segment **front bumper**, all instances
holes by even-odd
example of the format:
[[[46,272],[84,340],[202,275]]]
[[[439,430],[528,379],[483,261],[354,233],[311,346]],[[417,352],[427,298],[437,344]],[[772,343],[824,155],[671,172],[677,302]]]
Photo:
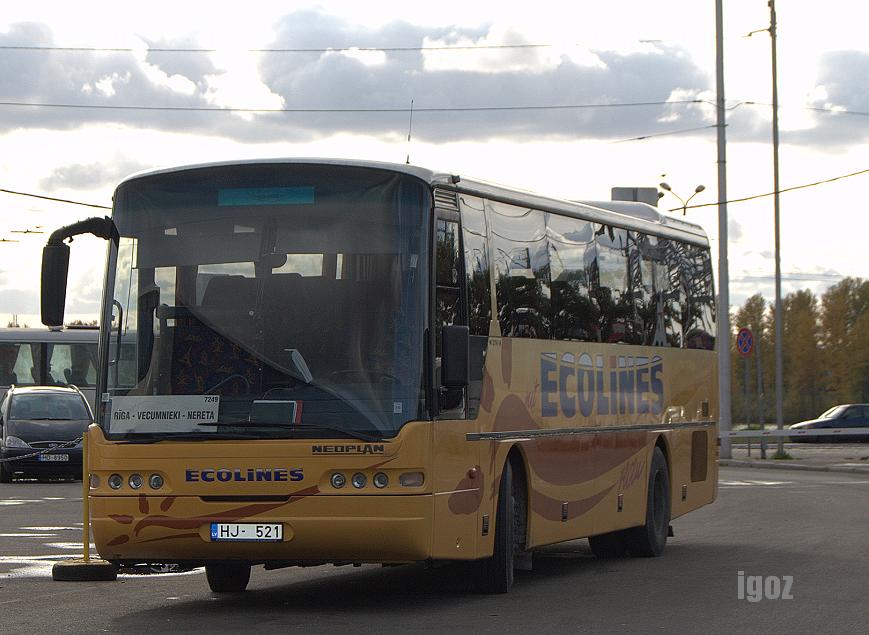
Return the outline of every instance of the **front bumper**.
[[[41,451],[39,449],[21,448],[7,448],[0,450],[0,458],[4,459],[4,469],[7,473],[20,474],[27,476],[47,476],[51,475],[81,477],[82,473],[82,448],[78,447],[57,449],[39,456],[29,456]],[[64,455],[68,457],[66,461],[48,460],[44,457]]]
[[[312,563],[317,562],[413,562],[427,559],[431,555],[433,502],[432,495],[382,496],[339,496],[314,495],[292,496],[287,500],[272,501],[244,499],[213,501],[194,496],[90,496],[94,540],[100,556],[109,561],[182,562],[216,560],[246,560],[254,562]],[[284,540],[278,543],[212,542],[210,538],[211,522],[281,522],[284,528]]]

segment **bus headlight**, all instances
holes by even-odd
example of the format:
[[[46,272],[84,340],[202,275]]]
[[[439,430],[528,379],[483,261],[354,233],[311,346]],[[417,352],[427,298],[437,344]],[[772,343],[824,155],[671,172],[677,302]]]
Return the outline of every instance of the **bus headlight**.
[[[423,485],[424,481],[424,476],[422,472],[409,472],[399,475],[399,481],[400,485],[406,487],[419,487]]]
[[[346,477],[341,473],[336,473],[332,474],[330,481],[332,486],[337,489],[340,489],[344,487],[346,483]]]
[[[164,480],[162,476],[158,474],[152,474],[149,478],[149,485],[151,488],[156,490],[161,488],[164,484]]]
[[[128,482],[129,486],[133,489],[139,489],[144,485],[144,479],[139,473],[135,473],[129,476]]]
[[[352,477],[351,482],[353,486],[358,489],[364,488],[367,483],[366,475],[360,472],[356,472]]]
[[[383,472],[379,472],[374,475],[373,479],[373,483],[376,488],[381,489],[387,487],[389,483],[389,479],[387,475]]]
[[[113,474],[107,479],[108,484],[111,489],[117,490],[121,488],[123,484],[123,478],[118,474]]]

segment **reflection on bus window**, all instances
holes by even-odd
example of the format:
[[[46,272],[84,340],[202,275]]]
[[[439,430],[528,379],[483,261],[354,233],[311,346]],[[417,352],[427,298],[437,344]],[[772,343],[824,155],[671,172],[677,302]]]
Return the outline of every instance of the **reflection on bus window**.
[[[489,203],[496,276],[496,291],[499,319],[502,335],[507,336],[550,339],[551,307],[549,260],[544,213],[499,203]]]
[[[600,341],[599,312],[596,303],[591,300],[590,281],[594,271],[595,260],[594,229],[592,222],[547,213],[546,224],[551,267],[552,311],[552,337],[559,340]]]

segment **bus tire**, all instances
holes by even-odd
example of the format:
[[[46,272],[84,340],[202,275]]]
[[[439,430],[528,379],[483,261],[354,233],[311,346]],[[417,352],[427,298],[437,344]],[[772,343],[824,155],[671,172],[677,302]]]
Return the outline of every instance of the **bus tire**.
[[[209,586],[212,592],[219,593],[232,593],[245,591],[250,579],[251,565],[246,563],[227,562],[227,563],[206,564],[206,574]]]
[[[493,555],[477,563],[477,585],[480,592],[485,594],[506,593],[512,586],[514,578],[514,562],[516,526],[516,494],[514,490],[512,465],[508,459],[502,474],[497,503]]]
[[[628,552],[634,557],[656,557],[662,554],[667,541],[671,509],[669,473],[666,460],[660,447],[656,446],[653,452],[649,476],[645,525],[628,529],[625,533]]]
[[[591,550],[596,557],[601,559],[620,558],[627,556],[627,545],[624,531],[616,531],[589,537],[588,539]]]

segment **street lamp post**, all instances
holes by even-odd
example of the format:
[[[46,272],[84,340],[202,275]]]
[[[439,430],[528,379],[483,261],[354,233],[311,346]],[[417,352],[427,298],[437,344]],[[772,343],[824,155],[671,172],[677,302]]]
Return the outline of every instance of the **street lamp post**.
[[[687,212],[688,205],[693,197],[705,190],[705,185],[698,185],[693,192],[689,198],[685,200],[673,191],[669,185],[665,182],[661,182],[659,185],[662,189],[668,192],[674,196],[682,203],[683,209],[683,217]]]
[[[748,37],[759,32],[769,32],[771,39],[772,95],[773,177],[774,205],[774,252],[775,274],[774,326],[775,390],[776,425],[779,430],[783,429],[783,326],[784,316],[782,300],[780,230],[779,163],[779,132],[778,109],[777,68],[777,24],[775,0],[768,0],[770,12],[770,25],[768,29],[762,29],[749,33]],[[776,456],[781,457],[785,456],[783,437],[779,437]]]

